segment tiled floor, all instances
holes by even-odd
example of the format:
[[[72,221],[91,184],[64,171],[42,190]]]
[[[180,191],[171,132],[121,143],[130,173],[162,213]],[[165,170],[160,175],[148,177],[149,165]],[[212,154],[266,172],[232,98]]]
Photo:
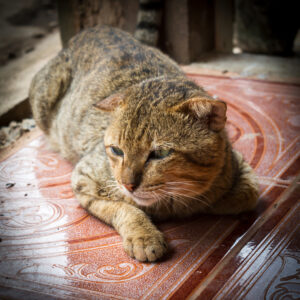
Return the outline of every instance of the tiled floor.
[[[182,222],[168,222],[159,224],[173,250],[164,261],[154,264],[137,263],[123,252],[120,237],[114,230],[87,214],[78,204],[69,186],[71,166],[48,149],[43,135],[38,131],[24,138],[10,151],[3,152],[0,164],[0,230],[1,234],[0,253],[0,297],[9,297],[13,299],[51,299],[55,298],[72,299],[197,299],[300,299],[300,238],[299,209],[300,187],[300,86],[290,84],[189,74],[191,78],[228,103],[228,129],[235,148],[241,151],[258,173],[261,185],[260,203],[255,212],[238,216],[201,216]]]

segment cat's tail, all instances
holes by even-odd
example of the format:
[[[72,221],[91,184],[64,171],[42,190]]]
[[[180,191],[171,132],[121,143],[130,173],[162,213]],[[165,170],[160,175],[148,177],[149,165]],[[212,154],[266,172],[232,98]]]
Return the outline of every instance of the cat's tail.
[[[62,50],[59,54],[45,65],[33,78],[29,91],[29,99],[33,115],[37,125],[46,133],[48,133],[52,119],[52,112],[54,108],[59,101],[65,94],[71,82],[71,74],[70,59],[67,50]]]
[[[162,0],[140,0],[137,22],[136,30],[134,34],[134,37],[141,42],[147,45],[156,46],[158,41],[159,35],[159,30],[161,22],[162,10]]]

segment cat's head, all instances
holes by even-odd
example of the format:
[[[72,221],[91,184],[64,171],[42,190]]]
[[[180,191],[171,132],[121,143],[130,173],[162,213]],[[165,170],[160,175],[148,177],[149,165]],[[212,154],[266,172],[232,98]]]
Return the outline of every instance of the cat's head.
[[[214,100],[205,94],[201,89],[189,84],[159,81],[152,83],[147,82],[131,88],[121,94],[115,94],[103,100],[96,105],[101,110],[113,112],[112,121],[105,134],[105,146],[113,174],[122,192],[133,199],[139,205],[148,206],[158,201],[167,201],[172,197],[174,201],[181,201],[194,198],[209,189],[213,181],[220,172],[224,163],[225,135],[223,130],[226,119],[226,103]]]

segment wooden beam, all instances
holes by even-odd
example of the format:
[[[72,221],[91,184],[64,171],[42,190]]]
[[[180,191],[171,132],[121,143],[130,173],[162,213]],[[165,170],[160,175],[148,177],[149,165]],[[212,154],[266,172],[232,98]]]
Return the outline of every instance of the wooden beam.
[[[217,52],[228,53],[232,53],[233,43],[233,36],[234,14],[234,5],[233,0],[215,0],[215,39],[215,48]]]

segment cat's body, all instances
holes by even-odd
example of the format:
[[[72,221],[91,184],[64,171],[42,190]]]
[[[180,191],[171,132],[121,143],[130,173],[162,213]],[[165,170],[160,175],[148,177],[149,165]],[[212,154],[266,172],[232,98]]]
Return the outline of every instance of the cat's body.
[[[252,209],[257,202],[257,184],[251,169],[236,152],[232,151],[224,127],[226,119],[226,106],[223,102],[214,100],[200,87],[188,80],[176,64],[156,49],[142,45],[125,32],[107,27],[97,27],[83,32],[72,39],[67,49],[63,50],[36,75],[30,88],[30,100],[36,122],[49,138],[54,148],[61,152],[64,157],[76,165],[72,177],[72,187],[82,206],[95,216],[114,227],[122,236],[125,249],[129,255],[143,261],[153,261],[161,257],[166,251],[166,245],[162,235],[151,222],[147,215],[160,219],[184,217],[201,212],[223,214],[238,213]]]

